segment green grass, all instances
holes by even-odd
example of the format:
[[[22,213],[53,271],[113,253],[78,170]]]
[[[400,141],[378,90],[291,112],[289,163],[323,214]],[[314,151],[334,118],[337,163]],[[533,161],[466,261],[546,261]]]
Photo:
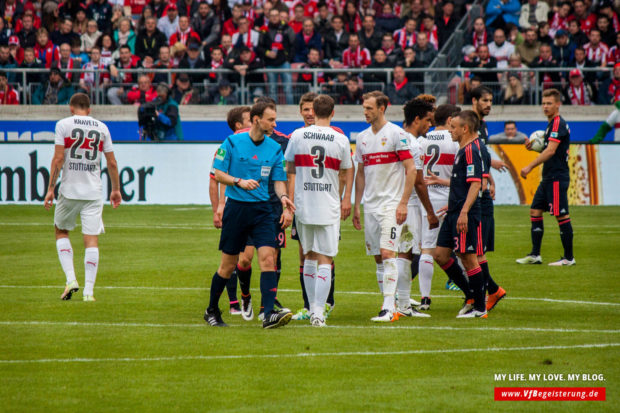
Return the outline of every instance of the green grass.
[[[107,233],[100,238],[101,257],[94,303],[83,303],[81,291],[69,302],[58,300],[65,282],[53,241],[52,213],[36,206],[1,206],[0,215],[0,411],[269,411],[273,412],[444,411],[617,411],[619,402],[620,288],[617,249],[620,244],[620,207],[576,207],[572,209],[577,267],[519,266],[513,260],[529,251],[529,225],[527,207],[496,207],[496,251],[488,256],[493,276],[509,293],[486,320],[455,320],[461,302],[459,293],[444,290],[445,274],[436,267],[431,319],[406,319],[392,325],[374,325],[368,320],[378,312],[382,300],[377,291],[373,259],[365,256],[363,234],[353,230],[349,219],[343,226],[340,254],[337,258],[336,307],[326,329],[313,329],[304,322],[293,322],[281,330],[263,331],[257,321],[247,322],[224,313],[229,329],[210,328],[202,321],[210,279],[219,262],[218,231],[211,227],[211,209],[204,207],[124,206],[114,211],[106,207],[104,214]],[[494,386],[536,386],[607,387],[607,402],[493,402]],[[297,244],[291,241],[283,256],[284,271],[278,296],[283,303],[296,311],[302,304],[297,271]],[[497,373],[573,373],[603,373],[605,382],[522,382],[494,381]],[[542,256],[548,263],[562,254],[556,221],[547,217]],[[79,283],[83,285],[83,247],[78,230],[71,234]],[[577,347],[612,343],[612,347]],[[448,352],[459,349],[475,349],[480,351]],[[414,297],[418,292],[417,280],[413,285]],[[252,284],[258,288],[257,270]],[[228,305],[225,294],[220,306]]]

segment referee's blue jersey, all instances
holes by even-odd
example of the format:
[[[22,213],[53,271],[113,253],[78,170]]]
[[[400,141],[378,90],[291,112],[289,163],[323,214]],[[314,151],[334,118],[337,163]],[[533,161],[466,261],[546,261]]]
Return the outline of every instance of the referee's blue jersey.
[[[217,151],[213,165],[215,169],[221,170],[234,177],[246,180],[253,179],[259,182],[259,187],[250,191],[234,186],[227,186],[225,196],[235,200],[245,202],[261,202],[269,200],[268,185],[270,181],[286,181],[285,163],[283,154],[280,144],[266,136],[264,140],[257,144],[250,138],[249,132],[229,136],[222,144]]]

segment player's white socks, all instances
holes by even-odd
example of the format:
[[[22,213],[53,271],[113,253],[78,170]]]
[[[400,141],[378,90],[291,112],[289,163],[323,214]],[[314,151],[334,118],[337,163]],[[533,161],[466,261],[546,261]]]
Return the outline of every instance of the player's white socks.
[[[395,295],[398,277],[398,273],[397,260],[394,258],[383,261],[384,270],[383,279],[383,285],[384,303],[382,308],[394,312],[395,310],[395,302],[394,295]]]
[[[85,284],[83,294],[91,296],[93,295],[93,290],[96,279],[99,257],[99,252],[98,248],[91,248],[85,248],[85,256],[84,260],[85,270]]]
[[[376,266],[376,275],[379,288],[379,289],[382,295],[383,293],[383,279],[384,267],[383,263],[377,263]]]
[[[316,279],[315,302],[314,314],[320,318],[324,319],[324,312],[325,304],[327,300],[331,286],[331,264],[323,264],[318,266],[318,271]]]
[[[76,280],[73,259],[73,250],[69,238],[59,238],[56,242],[57,250],[59,259],[63,270],[66,276],[66,283],[68,284]]]
[[[430,297],[431,287],[434,269],[433,261],[433,257],[428,254],[422,254],[420,258],[419,265],[419,285],[422,298],[423,297]]]
[[[411,261],[407,259],[403,258],[397,258],[398,276],[397,286],[398,300],[398,307],[403,310],[408,308],[411,304],[410,305],[411,285],[412,281],[411,276]]]
[[[305,289],[308,297],[308,301],[310,304],[310,313],[312,313],[314,309],[313,307],[315,302],[315,289],[317,274],[317,269],[318,261],[314,260],[305,259],[304,262],[303,277]]]

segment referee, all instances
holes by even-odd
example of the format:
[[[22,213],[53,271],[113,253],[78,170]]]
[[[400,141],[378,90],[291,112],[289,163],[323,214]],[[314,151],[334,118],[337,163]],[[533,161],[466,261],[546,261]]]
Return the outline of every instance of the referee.
[[[240,252],[244,249],[248,236],[252,237],[257,250],[261,274],[260,287],[263,300],[265,317],[263,323],[263,328],[275,328],[288,324],[293,314],[289,311],[273,312],[277,288],[277,278],[274,261],[276,244],[276,238],[272,208],[269,198],[268,186],[273,180],[275,192],[282,202],[283,212],[280,221],[284,229],[290,225],[295,207],[286,192],[286,174],[284,168],[284,158],[280,145],[269,137],[276,125],[276,108],[273,103],[259,102],[251,108],[250,117],[253,126],[248,132],[231,135],[225,140],[217,151],[213,165],[217,182],[227,185],[226,192],[227,200],[222,219],[222,229],[219,248],[222,252],[221,262],[217,271],[213,276],[210,293],[210,302],[204,316],[205,321],[212,326],[225,327],[219,307],[219,299],[237,263]]]

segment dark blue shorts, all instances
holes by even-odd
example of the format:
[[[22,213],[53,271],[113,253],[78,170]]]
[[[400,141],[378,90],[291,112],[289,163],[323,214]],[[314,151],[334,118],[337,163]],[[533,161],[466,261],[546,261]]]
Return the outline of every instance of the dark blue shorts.
[[[560,180],[543,180],[539,185],[535,194],[531,205],[531,209],[547,211],[552,215],[557,217],[567,215],[569,212],[567,191],[568,192],[570,181],[566,179],[562,179]]]
[[[457,222],[459,214],[454,214],[448,213],[445,218],[441,226],[438,237],[437,246],[453,249],[457,253],[463,254],[472,253],[479,255],[483,255],[482,232],[480,218],[478,214],[468,214],[468,229],[467,233],[459,233],[457,230]]]
[[[236,255],[244,250],[249,237],[251,236],[255,247],[258,248],[265,246],[276,248],[276,237],[274,225],[273,210],[270,202],[244,202],[233,200],[229,198],[224,209],[222,221],[223,221],[219,247],[222,252],[231,255]]]
[[[281,216],[283,212],[282,204],[278,202],[279,203],[272,202],[271,204],[273,213],[275,237],[276,243],[276,248],[286,248],[286,233],[284,229],[282,229],[282,225],[280,222]],[[255,246],[252,236],[249,236],[247,241],[246,246]]]

